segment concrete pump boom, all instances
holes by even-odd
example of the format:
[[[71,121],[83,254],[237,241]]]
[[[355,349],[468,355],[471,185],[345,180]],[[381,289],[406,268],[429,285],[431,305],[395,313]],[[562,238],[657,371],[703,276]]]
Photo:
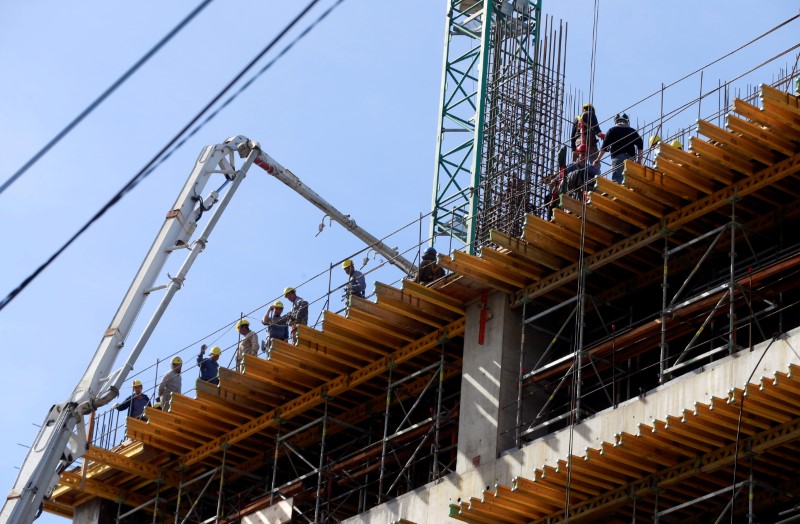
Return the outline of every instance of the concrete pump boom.
[[[205,247],[210,234],[250,168],[254,163],[294,190],[343,226],[409,276],[414,270],[413,265],[378,239],[356,225],[350,217],[341,213],[300,181],[295,175],[262,152],[258,143],[237,135],[220,144],[204,147],[180,194],[172,207],[103,337],[87,369],[74,390],[65,402],[52,406],[20,469],[19,475],[0,512],[0,523],[29,524],[39,516],[44,500],[51,495],[59,481],[59,474],[85,454],[88,444],[83,416],[109,403],[115,398],[174,295],[180,289],[193,262]],[[164,295],[123,365],[115,369],[114,365],[129,333],[149,294],[165,288]],[[170,254],[180,250],[189,250],[177,274],[169,278],[169,284],[153,287]],[[201,196],[211,177],[221,174],[225,179],[218,189]],[[202,216],[211,213],[197,239],[191,239]],[[235,166],[236,154],[245,160],[238,170]]]

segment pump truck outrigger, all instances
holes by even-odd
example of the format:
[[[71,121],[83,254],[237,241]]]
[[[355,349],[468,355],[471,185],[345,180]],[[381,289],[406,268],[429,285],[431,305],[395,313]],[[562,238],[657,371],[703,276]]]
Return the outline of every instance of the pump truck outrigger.
[[[263,152],[258,143],[242,136],[237,136],[203,149],[176,202],[167,215],[165,221],[103,337],[85,373],[72,393],[65,402],[52,406],[20,469],[19,475],[0,512],[0,522],[15,524],[28,524],[38,517],[46,500],[58,484],[60,473],[85,454],[88,444],[84,416],[111,402],[118,394],[121,387],[175,293],[180,289],[193,262],[205,247],[209,236],[251,166],[255,164],[294,190],[409,276],[415,269],[413,264],[387,245],[361,228],[348,216],[343,214],[309,188],[292,173]],[[114,364],[149,293],[163,289],[165,293],[123,365],[114,370]],[[171,252],[184,249],[189,251],[175,276],[169,276],[168,284],[153,287]],[[222,186],[201,196],[212,175],[224,175]],[[194,241],[192,237],[203,214],[209,214],[202,230]],[[235,167],[237,155],[245,160],[239,168]]]

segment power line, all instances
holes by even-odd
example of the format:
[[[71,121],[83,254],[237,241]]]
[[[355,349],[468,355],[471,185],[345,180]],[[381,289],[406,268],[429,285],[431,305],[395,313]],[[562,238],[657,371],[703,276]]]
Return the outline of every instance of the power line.
[[[205,106],[140,170],[90,219],[63,245],[30,275],[26,278],[0,302],[0,312],[62,253],[94,223],[153,171],[168,150],[264,56],[268,52],[320,1],[312,0],[292,21],[291,20],[269,44],[264,48]],[[306,28],[287,48],[308,34],[310,28]],[[320,19],[324,17],[345,0],[338,0],[336,4],[325,12]],[[264,72],[268,66],[273,65],[277,58],[264,67],[259,74]],[[278,57],[284,56],[286,48]],[[319,19],[310,26],[314,27]],[[169,154],[174,153],[174,148]]]
[[[214,0],[205,0],[143,56],[114,83],[42,148],[36,153],[6,181],[0,187],[0,195],[9,187],[63,138],[68,134],[85,118],[153,56],[198,14]]]

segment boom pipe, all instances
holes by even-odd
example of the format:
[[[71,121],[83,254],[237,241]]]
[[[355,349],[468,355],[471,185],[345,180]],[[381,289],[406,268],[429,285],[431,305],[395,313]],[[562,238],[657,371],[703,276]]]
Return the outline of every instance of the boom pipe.
[[[355,220],[348,215],[343,214],[318,194],[306,185],[295,175],[261,150],[258,142],[250,141],[245,144],[240,144],[239,149],[240,156],[247,156],[248,148],[260,151],[253,163],[292,189],[329,216],[381,255],[385,257],[387,261],[408,275],[413,274],[416,270],[414,264],[403,257],[396,248],[389,247],[379,239],[375,237],[356,224]]]

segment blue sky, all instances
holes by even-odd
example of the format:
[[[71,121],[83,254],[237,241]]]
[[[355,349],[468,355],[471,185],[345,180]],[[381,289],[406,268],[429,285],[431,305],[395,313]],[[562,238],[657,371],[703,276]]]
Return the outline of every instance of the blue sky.
[[[3,489],[11,488],[27,449],[50,405],[64,400],[77,383],[202,147],[241,133],[261,142],[265,151],[377,237],[410,225],[389,242],[406,250],[419,240],[419,216],[430,211],[446,0],[348,0],[225,110],[105,216],[0,313],[4,366],[0,479]],[[4,250],[0,265],[0,294],[7,294],[88,219],[202,107],[299,11],[301,2],[246,1],[214,3],[77,128],[0,197],[0,228]],[[260,170],[252,169],[162,321],[134,370],[150,389],[160,374],[151,365],[187,347],[180,355],[191,360],[201,339],[226,349],[238,339],[233,329],[213,334],[239,316],[274,300],[284,288],[323,275],[298,290],[305,299],[316,300],[328,289],[328,268],[364,247],[337,224],[316,236],[322,213]],[[85,2],[5,2],[0,5],[0,136],[0,181],[4,181],[195,6],[194,2]],[[666,3],[609,1],[600,3],[594,101],[602,120],[797,14],[797,2],[785,0],[762,2],[727,1],[689,2],[678,0]],[[589,95],[593,1],[544,2],[544,10],[569,23],[567,82]],[[704,73],[705,90],[798,43],[798,21]],[[780,67],[793,67],[797,51],[737,83],[741,88],[774,79]],[[697,75],[670,90],[664,98],[668,108],[697,96],[701,86]],[[629,111],[632,121],[654,121],[658,116],[659,96]],[[369,289],[375,280],[391,283],[402,275],[391,267],[367,275]],[[670,129],[691,125],[697,115],[696,105],[669,124]],[[335,266],[331,281],[334,287],[344,281],[344,273]],[[703,115],[716,108],[716,94],[703,104]],[[317,318],[323,301],[313,304],[311,318]],[[192,383],[197,370],[190,370],[184,384]],[[372,258],[363,271],[374,269],[379,261]],[[47,515],[40,522],[62,521]],[[336,293],[331,308],[341,306]]]

